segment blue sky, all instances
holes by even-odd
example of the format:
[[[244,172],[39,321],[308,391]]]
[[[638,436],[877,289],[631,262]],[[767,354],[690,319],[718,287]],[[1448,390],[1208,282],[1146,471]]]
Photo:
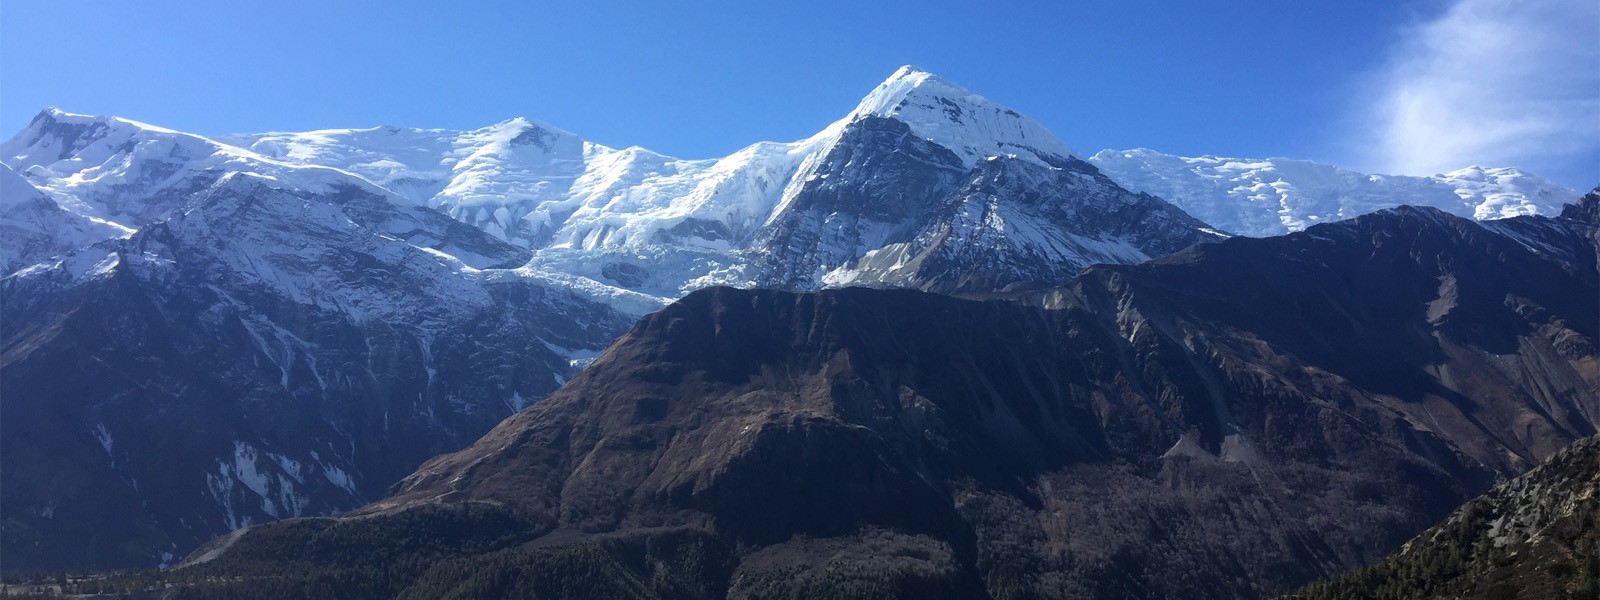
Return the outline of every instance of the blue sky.
[[[1473,164],[1520,166],[1579,189],[1600,181],[1600,4],[1592,0],[1487,0],[979,2],[511,2],[116,2],[69,0],[8,0],[0,6],[0,131],[16,132],[43,106],[130,118],[201,134],[389,125],[469,129],[523,115],[612,146],[638,145],[689,159],[723,155],[754,141],[802,139],[843,114],[900,64],[915,64],[1036,118],[1079,152],[1144,146],[1171,153],[1307,158],[1370,171],[1426,174]]]

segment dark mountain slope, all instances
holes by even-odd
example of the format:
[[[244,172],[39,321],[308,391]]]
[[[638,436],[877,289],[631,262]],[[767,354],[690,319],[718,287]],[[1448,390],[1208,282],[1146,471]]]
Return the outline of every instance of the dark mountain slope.
[[[850,289],[809,294],[718,289],[699,292],[646,318],[552,397],[512,417],[468,449],[431,460],[384,499],[349,517],[254,528],[206,549],[172,577],[193,582],[218,575],[306,573],[371,595],[493,597],[484,579],[551,592],[533,577],[558,553],[589,547],[605,560],[585,563],[594,581],[637,581],[654,597],[1259,597],[1377,559],[1501,477],[1513,476],[1596,427],[1596,271],[1575,257],[1594,255],[1590,221],[1535,219],[1505,227],[1542,232],[1543,251],[1505,233],[1430,210],[1399,209],[1280,238],[1228,240],[1144,265],[1091,269],[1065,289],[982,301],[900,291]]]
[[[1095,268],[1066,293],[1046,301],[1067,304],[1094,301],[1101,311],[1147,311],[1152,319],[1170,319],[1196,336],[1188,342],[1197,353],[1230,356],[1241,370],[1269,370],[1289,355],[1303,368],[1279,371],[1286,383],[1314,396],[1342,395],[1347,387],[1357,389],[1426,430],[1449,434],[1477,431],[1452,440],[1477,463],[1500,473],[1521,472],[1588,431],[1600,415],[1592,399],[1597,386],[1594,342],[1600,302],[1588,220],[1516,219],[1496,223],[1493,229],[1434,210],[1402,208],[1279,238],[1229,240],[1226,244],[1198,246],[1140,267]],[[1539,249],[1525,243],[1534,232],[1543,237]],[[1131,290],[1133,300],[1123,306],[1119,290]],[[1506,230],[1524,233],[1519,238],[1503,234]]]

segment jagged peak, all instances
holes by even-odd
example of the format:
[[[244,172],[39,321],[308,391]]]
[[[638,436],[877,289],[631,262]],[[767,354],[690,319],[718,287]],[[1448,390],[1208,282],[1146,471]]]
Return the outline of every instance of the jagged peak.
[[[44,109],[23,129],[8,140],[0,144],[0,153],[11,167],[26,172],[29,166],[52,163],[82,150],[89,144],[102,143],[107,139],[126,140],[160,140],[210,152],[223,152],[233,154],[252,154],[247,151],[200,135],[179,131],[113,115],[93,115],[67,112],[53,107]]]
[[[1600,185],[1597,185],[1594,189],[1570,203],[1563,206],[1560,215],[1564,219],[1581,222],[1595,226],[1600,226]]]
[[[1457,229],[1465,225],[1475,224],[1474,220],[1452,214],[1435,206],[1403,204],[1398,206],[1376,210],[1370,213],[1358,216],[1345,222],[1353,224],[1396,223],[1405,223],[1409,221],[1417,221],[1430,228]],[[1338,226],[1339,222],[1324,225]]]
[[[865,96],[856,110],[855,115],[871,114],[877,116],[891,117],[900,104],[908,97],[914,95],[928,95],[958,98],[974,97],[978,101],[989,102],[962,87],[925,70],[907,64],[897,70]]]
[[[892,74],[889,79],[894,79],[898,77],[905,77],[923,75],[927,75],[932,76],[932,73],[915,65],[907,64],[903,65]]]
[[[556,137],[563,137],[580,138],[576,134],[540,121],[521,116],[516,116],[477,130],[476,132],[506,135],[509,140],[530,131],[541,131]]]
[[[526,117],[518,116],[466,133],[461,139],[475,141],[481,145],[475,156],[485,152],[494,153],[505,149],[528,146],[534,146],[546,152],[554,151],[556,147],[563,146],[574,152],[580,152],[585,141],[579,136],[570,132]]]
[[[843,126],[866,117],[890,118],[906,123],[916,134],[952,150],[970,167],[990,156],[1016,155],[1024,160],[1051,165],[1076,154],[1040,124],[1016,111],[968,90],[929,71],[910,65],[901,67],[866,95],[853,111],[837,125]]]

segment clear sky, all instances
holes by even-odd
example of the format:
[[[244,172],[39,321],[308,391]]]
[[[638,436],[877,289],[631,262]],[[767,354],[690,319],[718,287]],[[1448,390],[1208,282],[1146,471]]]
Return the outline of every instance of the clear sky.
[[[3,0],[0,17],[0,137],[18,130],[43,107],[120,116],[201,134],[391,125],[472,129],[515,116],[528,116],[610,146],[638,145],[685,158],[719,157],[756,140],[799,140],[846,113],[859,98],[903,63],[917,65],[1038,119],[1079,152],[1140,146],[1183,155],[1278,156],[1312,159],[1369,171],[1429,174],[1472,164],[1519,166],[1580,189],[1600,183],[1600,7],[1596,0],[1005,1],[696,1],[472,2]]]

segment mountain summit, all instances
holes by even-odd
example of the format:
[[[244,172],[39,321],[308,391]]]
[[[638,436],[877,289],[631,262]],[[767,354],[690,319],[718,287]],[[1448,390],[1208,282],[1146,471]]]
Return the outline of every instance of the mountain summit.
[[[971,92],[932,73],[909,65],[902,67],[872,91],[842,122],[849,123],[866,116],[889,118],[905,122],[914,134],[954,151],[970,169],[980,160],[990,157],[1014,155],[1025,160],[1048,166],[1059,166],[1063,159],[1076,155],[1041,124],[1015,111]]]

